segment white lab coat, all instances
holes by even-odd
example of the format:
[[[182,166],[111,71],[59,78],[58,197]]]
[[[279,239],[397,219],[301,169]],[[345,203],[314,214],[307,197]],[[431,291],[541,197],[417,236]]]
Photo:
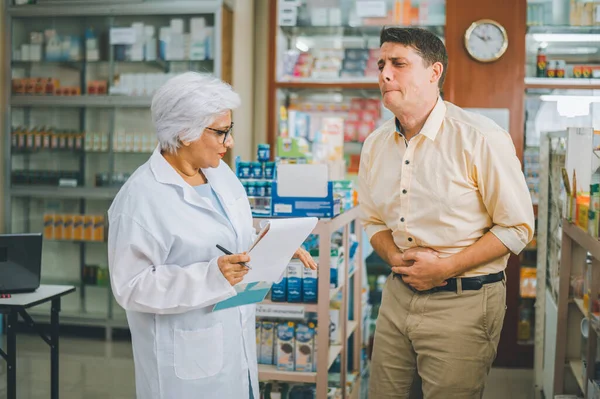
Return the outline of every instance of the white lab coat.
[[[216,259],[223,255],[216,247],[217,243],[237,254],[248,249],[255,235],[249,203],[243,187],[229,167],[223,161],[218,168],[203,171],[219,198],[233,226],[190,186],[181,177],[167,162],[157,149],[148,161],[133,174],[116,196],[109,210],[108,257],[112,289],[117,301],[126,311],[132,338],[137,395],[137,399],[249,398],[249,375],[254,397],[259,398],[255,329],[255,306],[251,305],[210,312],[213,304],[235,295],[235,291],[219,270]]]

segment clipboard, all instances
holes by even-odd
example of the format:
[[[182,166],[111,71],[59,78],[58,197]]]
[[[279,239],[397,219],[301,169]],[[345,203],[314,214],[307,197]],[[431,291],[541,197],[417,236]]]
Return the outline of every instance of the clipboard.
[[[262,229],[248,251],[250,258],[249,264],[252,268],[240,283],[234,285],[237,295],[215,304],[212,312],[219,310],[261,302],[264,300],[273,283],[278,282],[281,278],[296,250],[301,246],[318,222],[318,218],[295,218],[293,219],[275,219],[268,222]]]

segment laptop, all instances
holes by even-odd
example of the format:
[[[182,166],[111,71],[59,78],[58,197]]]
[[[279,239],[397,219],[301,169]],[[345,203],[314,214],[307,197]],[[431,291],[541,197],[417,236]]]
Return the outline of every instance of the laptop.
[[[42,233],[34,233],[30,234],[0,234],[0,293],[22,293],[36,291],[40,284],[42,248],[43,238]]]

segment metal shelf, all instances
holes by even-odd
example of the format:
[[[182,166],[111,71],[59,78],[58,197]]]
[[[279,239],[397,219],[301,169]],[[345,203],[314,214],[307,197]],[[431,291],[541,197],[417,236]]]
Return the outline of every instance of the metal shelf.
[[[65,2],[55,4],[39,5],[9,6],[7,10],[9,15],[14,18],[55,17],[82,16],[113,16],[117,17],[127,15],[143,16],[150,15],[172,15],[195,14],[204,14],[215,13],[220,9],[222,1],[218,0],[211,0],[195,1],[190,0],[186,1],[173,1],[166,4],[162,3],[155,4],[151,2],[140,2],[128,4],[124,1],[120,4],[105,5],[107,4],[76,5]]]
[[[379,90],[379,86],[377,80],[374,78],[366,78],[360,79],[356,78],[352,79],[320,79],[302,78],[300,79],[294,79],[279,81],[275,83],[276,88],[285,89],[335,89],[374,90]]]
[[[600,79],[569,78],[545,78],[525,77],[525,89],[576,89],[589,90],[600,89]]]
[[[88,199],[111,200],[115,197],[120,187],[109,187],[105,188],[99,187],[87,187],[71,188],[51,186],[37,186],[18,185],[10,187],[9,192],[12,197],[41,197],[50,198],[77,199],[84,198]]]
[[[118,107],[141,108],[151,107],[152,97],[146,96],[89,96],[85,95],[79,96],[59,96],[13,95],[10,99],[10,105],[18,107],[74,107],[78,108],[95,107]]]
[[[347,25],[339,26],[281,26],[279,27],[282,33],[288,37],[309,36],[332,36],[355,37],[374,36],[379,37],[382,27],[380,26],[351,26]],[[414,25],[411,27],[417,27],[431,31],[437,35],[444,35],[445,25]]]
[[[600,34],[600,26],[583,26],[561,25],[542,25],[540,26],[529,26],[527,29],[527,34]]]

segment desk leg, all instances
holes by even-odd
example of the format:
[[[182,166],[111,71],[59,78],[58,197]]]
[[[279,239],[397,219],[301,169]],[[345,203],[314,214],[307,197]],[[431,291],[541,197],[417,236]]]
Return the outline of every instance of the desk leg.
[[[51,311],[51,399],[59,399],[59,314],[61,307],[61,299],[59,297],[52,300]]]
[[[16,310],[11,310],[8,315],[7,330],[7,399],[16,399],[16,348],[16,331],[18,318],[18,314]]]

